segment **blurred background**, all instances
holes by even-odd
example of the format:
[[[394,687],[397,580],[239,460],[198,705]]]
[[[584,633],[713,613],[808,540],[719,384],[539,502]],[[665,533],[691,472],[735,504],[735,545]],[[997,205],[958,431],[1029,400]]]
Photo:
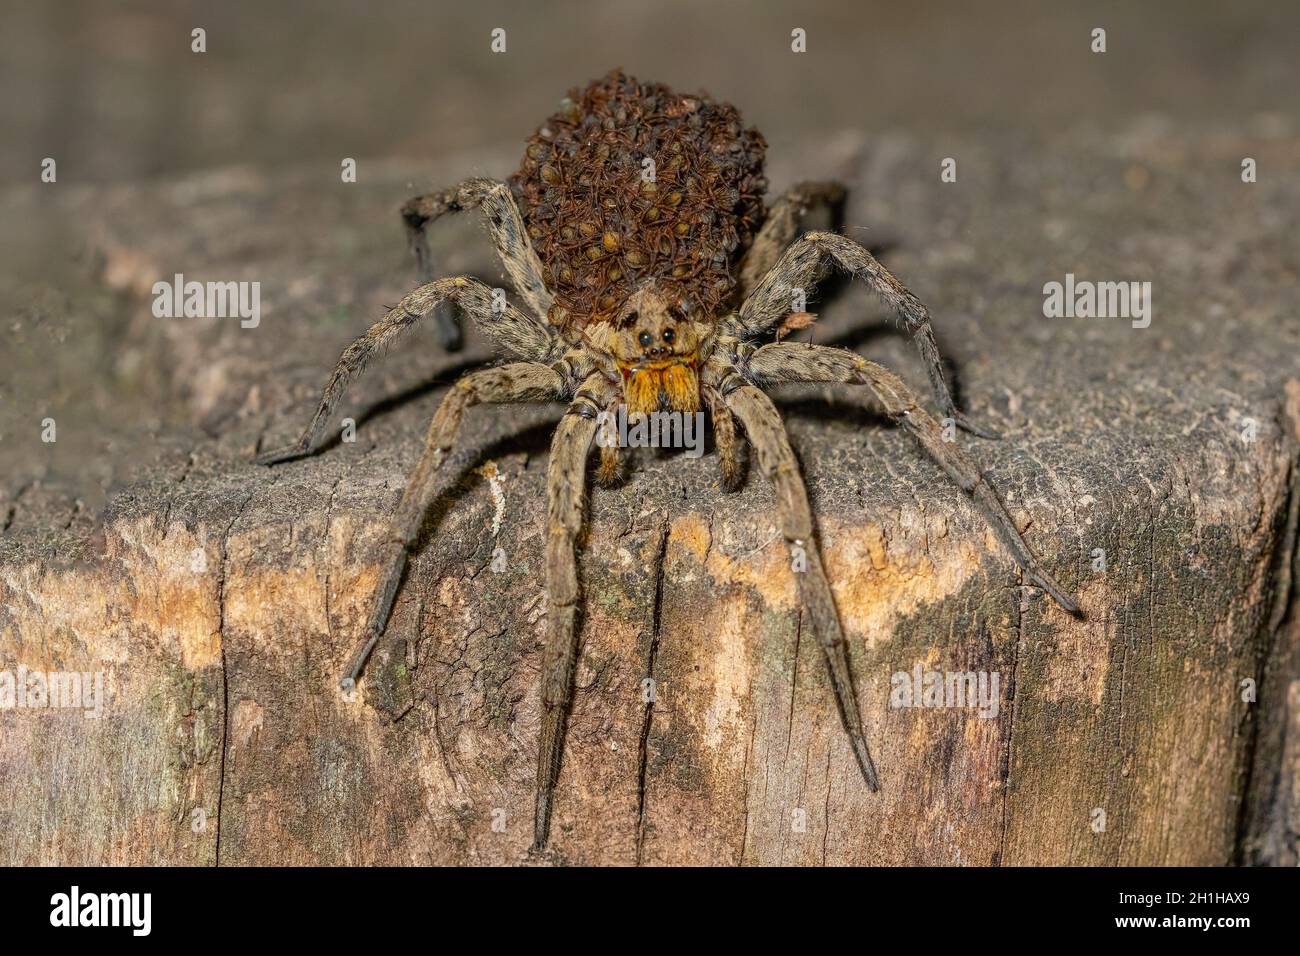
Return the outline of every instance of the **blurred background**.
[[[698,2],[694,0],[528,3],[409,0],[283,0],[277,3],[62,0],[58,3],[5,0],[0,46],[0,173],[6,183],[25,182],[41,157],[59,154],[66,177],[96,182],[163,176],[226,165],[336,162],[339,156],[411,156],[432,164],[451,153],[519,143],[569,88],[620,65],[633,74],[734,101],[779,151],[784,143],[833,129],[906,127],[920,132],[980,128],[1064,127],[1088,118],[1104,125],[1149,112],[1200,123],[1275,112],[1294,115],[1300,93],[1294,62],[1300,47],[1300,7],[1285,0],[1156,0],[1152,2],[818,2]],[[1088,33],[1099,25],[1108,31],[1105,57],[1090,53]],[[796,26],[808,31],[808,54],[790,55],[790,32]],[[208,30],[208,54],[191,54],[189,35],[194,26]],[[489,52],[490,30],[507,30],[507,54]]]
[[[1243,136],[1260,155],[1290,147],[1297,117],[1300,7],[1290,2],[860,2],[435,2],[427,0],[286,0],[280,2],[0,1],[0,527],[14,523],[15,499],[40,523],[42,494],[58,497],[55,513],[88,514],[171,439],[182,456],[241,417],[257,413],[272,370],[302,366],[294,402],[308,401],[336,352],[412,280],[395,208],[407,195],[477,174],[505,176],[513,169],[525,138],[571,88],[620,65],[635,76],[733,101],[768,140],[772,186],[815,175],[860,176],[862,155],[873,156],[857,221],[872,223],[871,241],[899,239],[912,253],[969,233],[950,203],[950,221],[908,214],[900,202],[922,188],[906,142],[924,142],[926,188],[933,179],[929,156],[985,149],[1004,162],[1032,143],[1067,164],[1072,150],[1101,143],[1121,161],[1158,161],[1167,131],[1199,136],[1218,161],[1235,166]],[[149,315],[148,285],[175,270],[226,278],[262,278],[280,311],[263,338],[158,322]],[[446,226],[452,249],[443,265],[478,270],[490,265],[470,223]],[[977,191],[984,208],[1017,195],[1013,162]],[[363,173],[356,189],[339,190],[339,159],[358,157]],[[61,422],[57,446],[38,440],[46,415]],[[39,183],[44,157],[58,158],[58,186]],[[191,30],[205,29],[207,53],[191,53]],[[1106,54],[1092,54],[1090,33],[1105,28]],[[807,53],[790,52],[794,28],[806,30]],[[506,53],[490,51],[491,31],[506,30]],[[961,357],[961,336],[949,330],[949,350]],[[258,438],[242,434],[231,458]],[[990,222],[978,203],[968,217]]]

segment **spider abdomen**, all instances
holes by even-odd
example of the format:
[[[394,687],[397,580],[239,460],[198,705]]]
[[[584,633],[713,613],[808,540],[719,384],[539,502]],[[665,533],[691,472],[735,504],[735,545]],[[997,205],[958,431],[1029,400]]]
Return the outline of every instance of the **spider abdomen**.
[[[734,266],[764,220],[764,140],[757,130],[743,128],[736,108],[701,95],[681,95],[660,84],[643,84],[616,70],[568,96],[529,140],[520,170],[509,181],[555,301],[549,318],[555,325],[580,327],[609,320],[632,292],[647,280],[656,280],[668,294],[711,316],[727,306],[735,291]]]

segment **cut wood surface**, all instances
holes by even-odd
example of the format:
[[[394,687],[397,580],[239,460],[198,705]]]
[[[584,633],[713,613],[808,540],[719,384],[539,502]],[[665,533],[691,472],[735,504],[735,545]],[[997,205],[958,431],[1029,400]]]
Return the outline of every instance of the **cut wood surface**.
[[[583,644],[547,862],[622,864],[1296,864],[1300,826],[1300,629],[1295,608],[1300,361],[1295,212],[1300,209],[1300,139],[1245,143],[1138,123],[1102,144],[1086,130],[1011,144],[877,135],[857,149],[774,158],[773,183],[840,174],[851,186],[847,233],[869,244],[930,308],[968,410],[1003,440],[957,439],[985,466],[1032,546],[1087,612],[1078,622],[1029,587],[958,489],[858,393],[818,388],[778,393],[807,479],[883,791],[866,791],[842,730],[761,474],[732,496],[720,491],[716,457],[643,456],[624,487],[592,493],[582,551]],[[352,699],[336,688],[377,583],[374,553],[445,385],[490,354],[476,336],[461,354],[440,353],[431,327],[417,332],[360,380],[340,412],[356,421],[356,439],[271,470],[249,463],[256,450],[286,443],[305,425],[337,353],[412,285],[396,208],[406,196],[471,174],[508,174],[516,156],[477,154],[435,170],[363,159],[355,186],[328,169],[267,173],[240,167],[150,185],[16,190],[0,195],[0,240],[34,268],[6,290],[0,556],[0,669],[104,673],[102,715],[25,707],[0,712],[0,863],[523,863],[527,859],[538,749],[546,447],[560,407],[470,411],[454,494],[433,508],[388,630]],[[822,318],[794,338],[849,346],[891,365],[921,391],[926,378],[910,346],[862,289],[837,283],[809,308]],[[150,287],[173,276],[261,282],[262,320],[154,318]],[[1076,279],[1152,282],[1152,321],[1044,317],[1043,284]],[[996,675],[996,708],[891,707],[891,691],[918,670]],[[503,284],[474,222],[434,228],[439,272],[470,272]],[[961,155],[960,183],[942,184],[935,172],[943,155]],[[1267,174],[1243,185],[1238,163],[1249,148]],[[50,223],[44,245],[19,231],[35,220]],[[57,442],[40,442],[44,418],[57,421]]]

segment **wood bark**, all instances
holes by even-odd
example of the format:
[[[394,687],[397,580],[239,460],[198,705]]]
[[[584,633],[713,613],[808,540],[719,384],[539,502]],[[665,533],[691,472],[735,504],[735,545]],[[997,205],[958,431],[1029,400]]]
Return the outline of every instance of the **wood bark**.
[[[961,189],[929,176],[933,143],[885,136],[857,164],[849,220],[890,245],[881,257],[929,306],[971,412],[1005,434],[997,443],[960,436],[1003,493],[1031,545],[1089,615],[1076,622],[1029,588],[960,492],[859,394],[817,387],[778,394],[806,476],[883,792],[863,787],[799,603],[767,487],[756,472],[737,495],[721,493],[715,460],[643,455],[625,487],[593,493],[582,547],[583,644],[547,862],[613,864],[1295,864],[1300,821],[1300,628],[1295,609],[1300,381],[1296,238],[1276,209],[1300,208],[1297,141],[1275,143],[1269,180],[1241,185],[1217,140],[1135,143],[1129,156],[1111,155],[1082,132],[1008,148],[963,142]],[[48,249],[84,248],[71,262],[52,254],[8,290],[9,356],[0,563],[0,668],[104,672],[105,713],[0,711],[0,863],[519,864],[530,840],[545,605],[542,587],[546,448],[559,408],[470,411],[454,495],[433,508],[389,627],[353,700],[335,684],[362,627],[378,571],[372,556],[445,384],[486,355],[480,340],[448,357],[421,331],[369,373],[344,405],[357,439],[269,471],[249,464],[255,449],[285,443],[303,426],[338,351],[405,291],[410,279],[395,209],[410,192],[443,185],[409,166],[371,163],[361,186],[330,185],[312,174],[224,171],[164,184],[6,193],[2,221],[51,220]],[[924,393],[924,372],[876,302],[843,284],[816,307],[815,341],[852,346],[896,368]],[[262,282],[263,321],[154,319],[149,286],[173,276]],[[1153,281],[1153,323],[1044,317],[1042,286],[1070,272],[1082,279]],[[891,687],[916,669],[998,674],[997,713],[891,706]],[[473,223],[450,223],[432,236],[441,272],[472,271],[500,284]],[[774,183],[829,174],[815,156],[774,169]],[[45,409],[60,423],[55,445],[38,440]]]

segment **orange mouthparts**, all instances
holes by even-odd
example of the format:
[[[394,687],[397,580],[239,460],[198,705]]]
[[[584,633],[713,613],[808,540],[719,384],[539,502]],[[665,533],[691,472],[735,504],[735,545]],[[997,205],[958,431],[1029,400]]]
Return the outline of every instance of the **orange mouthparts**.
[[[624,381],[625,400],[629,413],[648,413],[662,409],[686,412],[699,411],[700,401],[696,359],[692,358],[670,360],[619,367]]]

